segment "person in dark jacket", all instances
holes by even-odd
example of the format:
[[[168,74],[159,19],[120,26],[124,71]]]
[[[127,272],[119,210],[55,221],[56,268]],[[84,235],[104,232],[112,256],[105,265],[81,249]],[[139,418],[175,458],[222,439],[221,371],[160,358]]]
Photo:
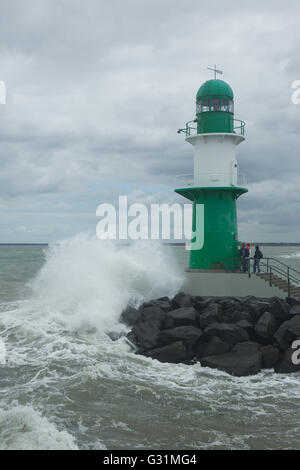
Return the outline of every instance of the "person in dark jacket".
[[[256,268],[258,271],[259,274],[260,272],[260,261],[263,257],[263,255],[259,248],[259,247],[257,244],[254,256],[254,268],[253,272],[256,273]]]
[[[241,246],[240,255],[241,253],[241,258],[242,270],[244,273],[249,271],[249,257],[250,253],[249,250],[244,243]]]

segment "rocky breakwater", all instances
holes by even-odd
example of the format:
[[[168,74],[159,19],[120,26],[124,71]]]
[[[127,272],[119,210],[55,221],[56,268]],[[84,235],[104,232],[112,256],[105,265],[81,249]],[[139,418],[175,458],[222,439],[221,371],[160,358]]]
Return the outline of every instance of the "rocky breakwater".
[[[196,297],[180,293],[172,299],[165,297],[142,304],[138,310],[128,306],[121,316],[121,321],[131,327],[127,337],[137,353],[163,362],[193,364],[198,361],[203,366],[221,370],[235,376],[244,376],[253,375],[264,369],[273,369],[277,373],[290,373],[300,371],[300,366],[295,358],[300,360],[300,352],[297,356],[297,349],[293,349],[294,341],[300,338],[300,302],[293,298],[280,299],[276,297],[268,299],[250,297],[242,298],[230,297],[216,298]]]

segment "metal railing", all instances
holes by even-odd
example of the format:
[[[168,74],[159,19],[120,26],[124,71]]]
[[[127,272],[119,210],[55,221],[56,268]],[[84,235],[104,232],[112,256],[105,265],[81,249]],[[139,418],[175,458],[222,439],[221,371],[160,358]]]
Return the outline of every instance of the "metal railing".
[[[244,136],[245,132],[245,122],[241,120],[235,119],[233,120],[235,125],[236,122],[240,123],[238,125],[234,127],[234,129],[235,133],[239,133],[240,135]],[[240,132],[237,132],[238,131]]]
[[[186,122],[184,129],[183,128],[179,128],[177,132],[178,134],[183,133],[188,137],[192,135],[193,134],[197,134],[197,127],[193,127],[189,125],[192,123],[197,123],[197,119]],[[233,119],[233,133],[244,136],[245,134],[245,122],[241,120],[235,119]],[[236,126],[235,123],[239,123]],[[192,131],[196,131],[196,132],[192,132]]]
[[[288,296],[290,296],[292,288],[300,287],[300,272],[293,268],[280,261],[275,258],[264,258],[260,260],[260,274],[266,274],[270,286],[276,285],[278,279],[286,282],[288,291]],[[253,272],[251,264],[251,261],[253,261],[253,267],[254,265],[254,258],[249,258],[249,268],[247,272],[250,278]]]
[[[189,187],[202,187],[209,186],[207,187],[216,186],[247,186],[247,175],[245,174],[222,173],[208,172],[210,173],[192,174],[185,174],[176,176],[176,186]]]
[[[285,281],[287,290],[288,297],[293,294],[292,290],[298,288],[300,293],[300,272],[275,258],[262,258],[260,261],[260,273],[267,275],[266,279],[270,286],[276,286],[279,281]],[[210,259],[211,269],[230,271],[239,271],[243,272],[243,261],[238,255],[237,257],[216,259]],[[251,257],[251,258],[244,259],[246,269],[244,272],[250,279],[254,272],[254,262],[255,258]]]
[[[194,130],[198,131],[196,127],[192,127],[188,124],[197,122],[197,120],[191,120],[193,121],[189,121],[185,124],[185,128],[178,129],[177,133],[179,134],[181,133],[185,133],[185,134],[188,138],[191,134],[191,131]],[[195,135],[197,133],[196,131]]]

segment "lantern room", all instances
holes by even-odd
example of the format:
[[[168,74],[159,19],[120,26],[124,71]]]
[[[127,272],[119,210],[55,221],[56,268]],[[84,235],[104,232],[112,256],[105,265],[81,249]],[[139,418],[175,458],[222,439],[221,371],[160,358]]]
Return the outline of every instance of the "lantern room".
[[[210,133],[234,133],[234,101],[233,92],[230,86],[222,80],[217,79],[213,79],[205,82],[198,91],[196,97],[197,132],[197,134]]]

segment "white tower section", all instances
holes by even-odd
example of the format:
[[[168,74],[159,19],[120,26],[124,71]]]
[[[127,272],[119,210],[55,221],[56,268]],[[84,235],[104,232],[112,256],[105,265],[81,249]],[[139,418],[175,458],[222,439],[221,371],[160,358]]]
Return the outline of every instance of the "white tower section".
[[[186,138],[186,141],[193,145],[194,149],[194,179],[193,183],[195,187],[227,187],[238,186],[238,178],[236,154],[238,145],[246,139],[243,136],[230,133],[210,133],[206,134],[199,134],[192,136]]]

